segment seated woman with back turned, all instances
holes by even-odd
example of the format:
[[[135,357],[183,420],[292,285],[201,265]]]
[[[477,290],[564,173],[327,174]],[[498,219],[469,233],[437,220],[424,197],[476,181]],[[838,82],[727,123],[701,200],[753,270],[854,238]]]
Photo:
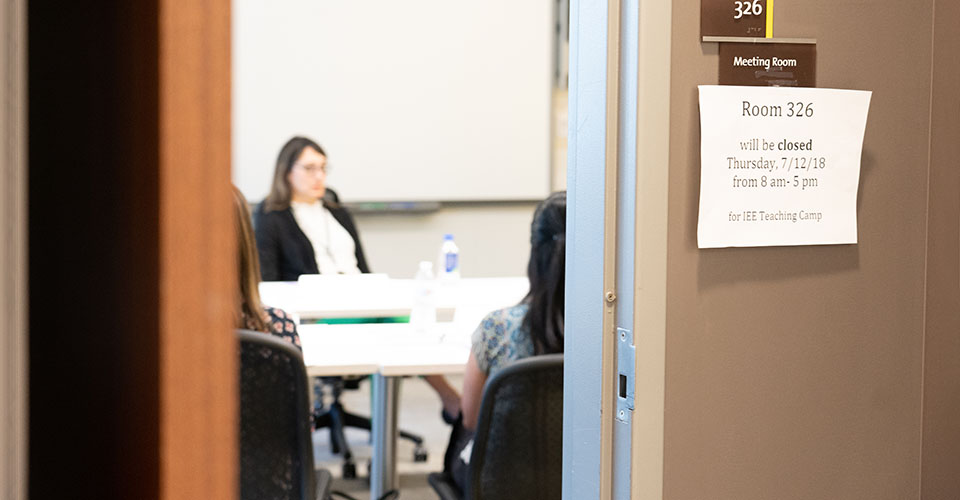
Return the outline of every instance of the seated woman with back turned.
[[[528,266],[529,292],[519,305],[488,313],[473,334],[471,353],[467,362],[460,405],[461,409],[460,418],[456,421],[444,459],[444,469],[463,491],[465,486],[467,465],[461,455],[470,456],[464,450],[471,446],[479,412],[483,389],[487,379],[512,362],[531,356],[563,352],[566,194],[558,191],[548,197],[536,209],[531,226],[531,251]]]
[[[237,328],[269,333],[288,341],[300,348],[301,346],[295,323],[284,311],[275,308],[265,307],[261,304],[258,288],[260,280],[260,272],[257,254],[247,201],[237,188],[233,186],[233,200],[238,256],[238,281],[239,307],[236,323]]]
[[[260,257],[262,280],[267,281],[296,281],[301,274],[346,274],[370,272],[367,265],[354,221],[346,209],[339,204],[335,192],[326,189],[327,155],[316,142],[304,137],[294,137],[285,144],[278,155],[271,191],[255,212],[256,242]]]

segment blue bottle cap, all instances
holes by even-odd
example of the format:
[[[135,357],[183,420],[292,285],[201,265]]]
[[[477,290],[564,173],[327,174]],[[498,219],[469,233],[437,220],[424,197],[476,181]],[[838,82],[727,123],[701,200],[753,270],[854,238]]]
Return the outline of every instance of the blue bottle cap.
[[[448,233],[444,235],[444,241],[452,241],[453,239],[453,235],[449,233]]]

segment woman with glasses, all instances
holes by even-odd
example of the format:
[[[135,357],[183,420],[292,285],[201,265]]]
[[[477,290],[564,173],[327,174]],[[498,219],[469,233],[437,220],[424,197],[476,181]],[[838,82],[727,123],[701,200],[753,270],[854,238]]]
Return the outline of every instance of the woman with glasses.
[[[257,247],[259,252],[262,280],[267,281],[296,281],[301,274],[349,274],[369,272],[355,224],[347,210],[338,203],[337,195],[326,187],[327,163],[326,153],[316,142],[304,137],[294,137],[285,144],[278,155],[271,191],[255,212],[254,218]]]

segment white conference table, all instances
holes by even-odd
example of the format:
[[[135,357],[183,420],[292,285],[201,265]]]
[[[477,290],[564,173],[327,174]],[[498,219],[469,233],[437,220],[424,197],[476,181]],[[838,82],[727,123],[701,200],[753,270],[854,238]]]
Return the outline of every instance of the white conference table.
[[[361,275],[306,275],[296,282],[261,282],[259,289],[262,302],[267,305],[280,308],[289,313],[298,315],[301,321],[347,318],[395,317],[408,316],[413,307],[414,298],[418,285],[417,281],[412,279],[393,279],[381,274]],[[528,292],[528,281],[526,277],[499,277],[495,278],[463,278],[451,283],[438,282],[434,289],[438,320],[449,321],[453,315],[471,314],[479,310],[508,306],[516,303]]]
[[[451,313],[452,321],[440,321],[426,332],[416,331],[407,323],[311,324],[302,324],[298,327],[308,374],[312,376],[372,375],[371,427],[373,438],[373,455],[371,463],[371,498],[378,498],[399,484],[396,472],[397,400],[399,381],[406,376],[442,374],[462,374],[470,351],[470,336],[485,314],[492,310],[517,304],[527,292],[528,284],[526,277],[461,279],[457,283],[437,286],[438,318],[446,307]],[[299,316],[302,322],[317,319],[390,317],[410,315],[414,281],[367,277],[353,282],[332,280],[262,283],[260,289],[263,302]],[[329,289],[343,287],[342,294]]]

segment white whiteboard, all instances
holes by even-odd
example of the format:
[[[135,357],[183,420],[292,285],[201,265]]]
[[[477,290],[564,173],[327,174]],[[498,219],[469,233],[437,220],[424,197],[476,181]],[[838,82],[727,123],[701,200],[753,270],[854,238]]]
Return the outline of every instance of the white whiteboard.
[[[233,180],[251,201],[261,200],[268,192],[278,151],[286,140],[295,135],[311,136],[327,151],[330,170],[327,182],[347,201],[444,201],[540,199],[549,193],[554,12],[552,0],[426,0],[358,2],[347,0],[233,0]]]

